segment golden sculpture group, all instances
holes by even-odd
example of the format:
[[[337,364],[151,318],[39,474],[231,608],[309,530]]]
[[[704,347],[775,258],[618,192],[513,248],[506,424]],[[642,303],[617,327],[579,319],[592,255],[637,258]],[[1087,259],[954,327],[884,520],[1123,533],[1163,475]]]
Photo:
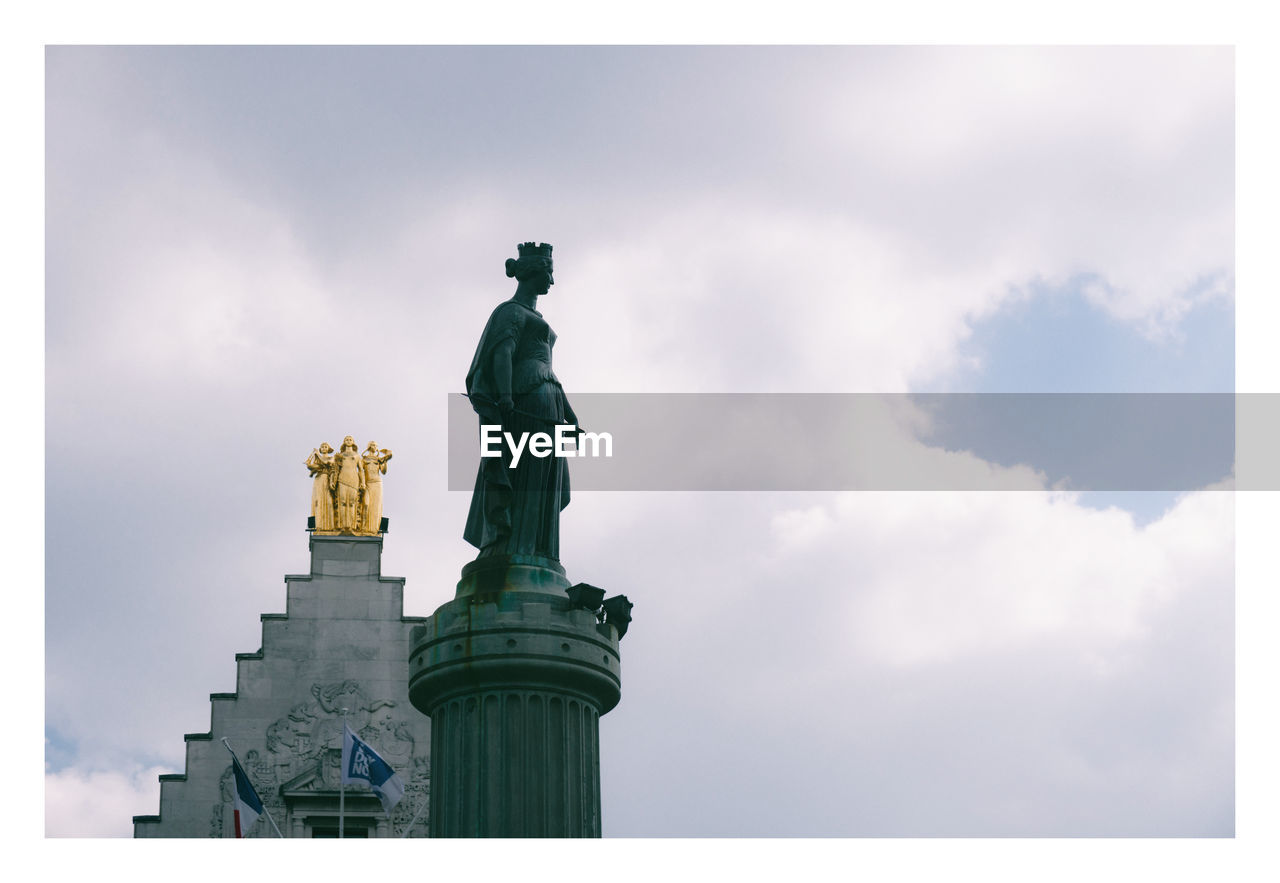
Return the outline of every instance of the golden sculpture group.
[[[382,517],[382,478],[393,453],[371,441],[362,455],[352,436],[346,436],[336,454],[327,442],[312,451],[305,464],[313,480],[311,515],[314,519],[314,529],[316,533],[378,535]]]

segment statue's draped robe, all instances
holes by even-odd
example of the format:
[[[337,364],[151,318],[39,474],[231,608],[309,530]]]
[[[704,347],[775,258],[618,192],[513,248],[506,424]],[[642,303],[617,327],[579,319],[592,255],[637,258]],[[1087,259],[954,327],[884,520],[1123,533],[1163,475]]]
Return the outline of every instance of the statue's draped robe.
[[[314,472],[311,508],[311,513],[315,520],[315,529],[320,530],[334,530],[334,512],[330,484],[333,462],[331,457],[315,454],[308,461],[308,465]]]
[[[365,473],[365,497],[362,518],[362,528],[366,533],[379,530],[382,513],[382,473],[385,461],[375,457],[364,455],[361,463]]]
[[[359,493],[364,484],[363,479],[361,458],[357,452],[347,453],[341,450],[335,459],[337,500],[337,509],[335,513],[335,521],[337,529],[354,532],[359,529]]]
[[[481,337],[465,384],[481,425],[497,425],[517,439],[524,433],[544,432],[554,437],[556,425],[575,423],[559,382],[552,371],[551,357],[556,335],[539,312],[512,300],[500,304],[492,313]],[[481,459],[463,538],[487,555],[514,554],[538,555],[558,560],[559,513],[571,500],[566,460],[552,456],[537,459],[525,448],[516,468],[512,468],[510,447],[503,440],[501,457]],[[505,341],[514,341],[511,389],[514,409],[503,419],[497,405],[502,395],[496,384],[493,364],[495,351]]]

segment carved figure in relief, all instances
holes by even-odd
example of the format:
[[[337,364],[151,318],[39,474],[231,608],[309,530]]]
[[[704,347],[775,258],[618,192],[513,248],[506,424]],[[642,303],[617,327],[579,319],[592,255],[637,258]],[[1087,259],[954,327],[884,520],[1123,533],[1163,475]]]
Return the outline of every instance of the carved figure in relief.
[[[349,713],[354,713],[365,708],[367,704],[367,700],[362,690],[357,682],[353,680],[346,680],[342,682],[325,685],[313,684],[310,691],[322,709],[327,713],[336,715],[341,713],[342,708],[347,708]]]
[[[398,770],[407,768],[415,749],[416,741],[407,723],[396,719],[392,710],[397,703],[390,700],[376,700],[369,706],[370,716],[369,722],[359,731],[359,736],[368,743],[376,748],[392,767]]]
[[[287,716],[292,721],[299,723],[305,723],[317,719],[318,715],[311,710],[310,703],[303,702],[297,704],[291,708]]]
[[[253,778],[255,784],[264,794],[263,799],[266,800],[270,795],[275,784],[275,769],[269,758],[263,756],[255,749],[251,749],[246,753],[244,765],[247,771]]]
[[[281,718],[272,723],[266,730],[266,746],[268,751],[272,753],[292,753],[296,740],[295,734],[287,718]]]
[[[382,514],[382,475],[386,474],[388,461],[392,458],[392,452],[388,449],[378,449],[376,442],[370,441],[362,457],[365,482],[365,491],[362,518],[362,532],[374,533],[379,530]]]
[[[319,771],[321,784],[325,789],[335,789],[340,787],[341,773],[341,748],[332,748],[322,753]]]
[[[412,781],[419,783],[426,782],[430,777],[430,762],[429,757],[415,754],[413,761]]]
[[[318,449],[314,449],[305,464],[313,478],[313,484],[311,504],[311,514],[315,519],[315,530],[334,530],[334,514],[332,497],[333,471],[334,465],[333,448],[325,441]]]
[[[365,490],[366,482],[358,447],[351,436],[346,436],[335,458],[335,467],[333,475],[334,488],[337,492],[336,509],[336,526],[338,530],[355,533],[360,530],[359,516],[361,491]]]
[[[220,777],[219,784],[220,798],[223,805],[231,802],[233,798],[234,784],[234,774],[232,765],[228,765]]]

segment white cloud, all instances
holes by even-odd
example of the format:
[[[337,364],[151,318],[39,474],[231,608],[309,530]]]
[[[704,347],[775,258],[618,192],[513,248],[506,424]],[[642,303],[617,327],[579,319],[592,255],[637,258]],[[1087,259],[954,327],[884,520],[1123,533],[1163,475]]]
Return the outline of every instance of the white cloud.
[[[1189,493],[1159,521],[1139,530],[1126,512],[1088,510],[1061,492],[708,495],[645,494],[630,514],[613,495],[587,495],[569,512],[581,552],[570,562],[577,577],[628,594],[637,606],[624,649],[624,701],[605,723],[612,834],[759,835],[1230,834],[1233,829],[1233,498],[1228,492]]]
[[[562,369],[590,379],[593,390],[901,392],[957,366],[958,346],[968,335],[970,319],[990,313],[1013,292],[1000,267],[929,269],[914,265],[910,243],[850,217],[774,210],[745,203],[689,203],[633,232],[626,245],[593,245],[584,266],[572,268],[578,303],[546,305],[567,345]],[[601,385],[612,376],[618,387]]]
[[[1118,509],[1098,511],[1077,505],[1070,494],[1009,493],[933,494],[900,493],[845,495],[832,505],[831,530],[853,541],[854,554],[839,556],[859,574],[858,587],[843,611],[857,655],[893,665],[945,663],[959,656],[1034,647],[1037,641],[1070,639],[1084,656],[1101,664],[1126,643],[1144,639],[1151,616],[1182,593],[1214,585],[1228,604],[1233,580],[1233,501],[1228,492],[1189,493],[1163,518],[1144,529],[1135,527],[1132,517]]]
[[[127,771],[115,770],[95,770],[69,767],[45,774],[45,834],[49,837],[131,837],[133,833],[132,815],[156,814],[159,804],[159,787],[157,776],[171,770],[135,767]]]
[[[1201,293],[1195,287],[1208,276],[1218,280],[1209,292],[1228,297],[1233,290],[1234,220],[1233,68],[1230,49],[1095,48],[920,49],[889,55],[871,72],[852,72],[826,94],[824,111],[814,117],[825,122],[833,142],[817,149],[842,150],[864,200],[850,204],[849,211],[897,230],[912,247],[913,265],[945,272],[988,272],[1017,287],[1037,279],[1056,286],[1082,275],[1102,278],[1090,291],[1099,306],[1152,334],[1168,331]]]

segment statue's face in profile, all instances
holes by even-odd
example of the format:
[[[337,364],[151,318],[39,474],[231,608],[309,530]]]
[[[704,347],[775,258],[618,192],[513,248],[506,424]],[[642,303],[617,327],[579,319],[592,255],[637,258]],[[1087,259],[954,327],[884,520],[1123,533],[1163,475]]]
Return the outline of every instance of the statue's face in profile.
[[[550,286],[554,284],[553,271],[553,263],[549,260],[545,260],[543,267],[543,271],[539,273],[530,280],[534,287],[535,292],[541,295],[547,293]]]

